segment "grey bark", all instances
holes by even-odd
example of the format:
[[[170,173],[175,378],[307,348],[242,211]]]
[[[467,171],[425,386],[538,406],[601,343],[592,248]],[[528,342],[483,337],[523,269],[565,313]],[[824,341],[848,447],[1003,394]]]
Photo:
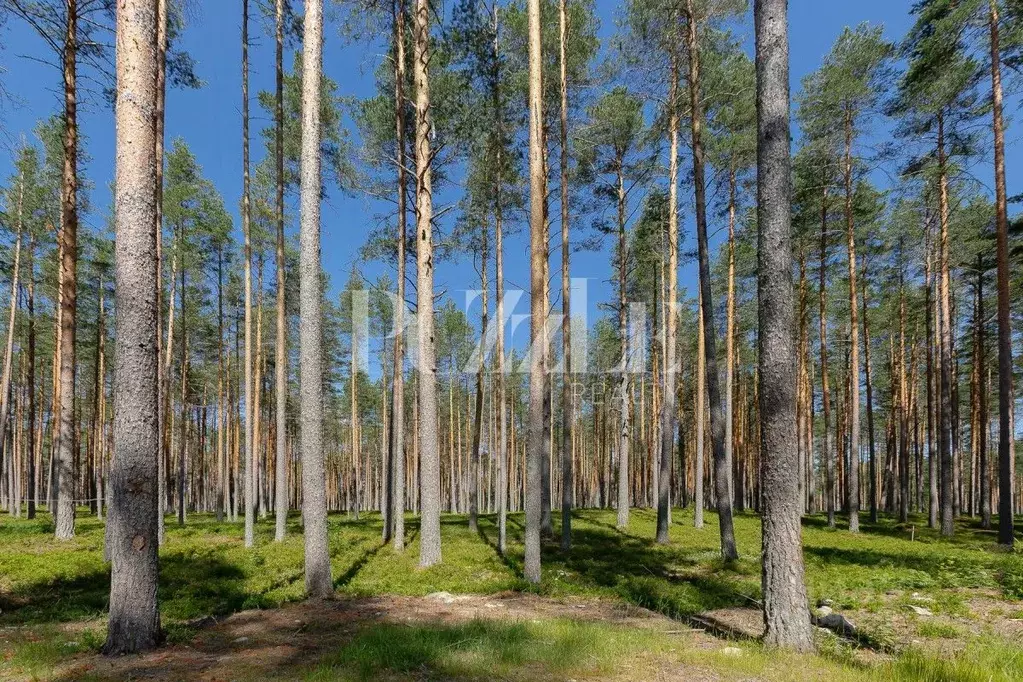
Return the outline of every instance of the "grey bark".
[[[701,101],[697,21],[693,0],[687,0],[687,42],[689,53],[689,81],[691,112],[691,128],[695,193],[695,208],[699,257],[699,282],[702,307],[706,386],[709,404],[714,470],[714,481],[720,533],[722,557],[727,561],[737,560],[738,556],[733,529],[732,504],[729,488],[730,466],[724,444],[725,436],[724,419],[719,386],[714,318],[711,287],[706,212],[704,154],[702,139],[703,114]]]
[[[397,236],[397,309],[395,313],[395,326],[392,407],[391,414],[392,421],[390,457],[393,477],[391,519],[394,551],[401,553],[404,549],[405,538],[404,519],[406,492],[405,469],[405,451],[404,358],[405,349],[404,330],[405,281],[406,251],[406,177],[405,166],[406,152],[404,111],[405,51],[404,39],[405,11],[404,0],[397,0],[394,11],[395,73],[395,103],[396,136],[398,229]]]
[[[787,14],[787,0],[756,0],[755,13],[758,131],[758,229],[759,406],[761,414],[763,528],[762,541],[765,644],[802,651],[813,649],[804,576],[801,537],[796,420],[796,358],[791,257],[790,143]]]
[[[77,88],[76,54],[77,50],[77,0],[66,0],[66,31],[63,49],[64,124],[62,187],[60,240],[62,245],[60,256],[60,324],[61,328],[59,380],[61,397],[59,415],[56,477],[57,481],[57,501],[55,519],[55,538],[70,539],[75,536],[75,481],[74,458],[75,434],[75,347],[77,280]]]
[[[158,459],[160,451],[158,377],[158,290],[155,217],[157,179],[155,157],[156,50],[157,0],[122,0],[117,15],[116,180],[115,184],[116,332],[114,391],[114,454],[110,474],[109,545],[112,562],[108,635],[102,651],[108,655],[132,653],[156,646],[160,639],[160,619],[157,601],[158,565]]]
[[[242,0],[242,100],[243,171],[242,223],[244,239],[244,334],[245,338],[244,359],[244,402],[245,424],[243,458],[244,470],[244,547],[254,546],[255,484],[255,456],[253,439],[254,433],[252,362],[252,283],[251,262],[252,258],[251,239],[249,147],[248,36],[249,0]]]
[[[276,228],[276,330],[275,365],[276,428],[275,485],[275,540],[279,542],[285,539],[289,502],[287,478],[286,425],[287,399],[287,335],[285,303],[284,197],[283,112],[283,26],[284,0],[275,0],[275,102]]]
[[[327,536],[327,516],[322,429],[323,425],[322,320],[322,288],[320,254],[320,195],[321,185],[320,136],[320,112],[322,61],[322,0],[306,0],[304,29],[302,111],[300,215],[300,383],[304,542],[305,548],[305,585],[307,596],[325,599],[333,594]]]
[[[664,370],[662,393],[661,422],[657,486],[657,524],[656,539],[660,544],[669,542],[670,508],[671,459],[674,452],[675,418],[677,411],[676,368],[678,318],[675,306],[678,294],[678,160],[679,126],[677,100],[679,93],[679,67],[677,55],[673,49],[671,56],[671,76],[669,102],[669,134],[670,138],[669,177],[667,295],[663,305],[663,323],[665,327]],[[702,508],[698,513],[702,516]]]
[[[527,581],[538,585],[541,577],[540,529],[541,523],[541,476],[542,458],[546,456],[543,419],[545,394],[544,365],[547,344],[546,335],[546,303],[543,299],[545,289],[544,260],[546,250],[544,240],[545,228],[543,154],[542,50],[539,0],[528,0],[529,98],[530,243],[530,289],[531,295],[530,316],[530,373],[527,424],[525,499],[525,542],[524,575]]]

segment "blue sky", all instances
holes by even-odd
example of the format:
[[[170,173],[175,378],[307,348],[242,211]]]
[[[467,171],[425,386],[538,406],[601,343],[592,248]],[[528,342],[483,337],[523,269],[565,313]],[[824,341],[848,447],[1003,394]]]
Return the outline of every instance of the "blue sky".
[[[240,62],[240,0],[193,0],[182,47],[191,53],[206,87],[196,91],[168,91],[166,139],[184,138],[236,217],[241,193]],[[887,38],[898,41],[910,25],[909,3],[892,0],[790,0],[791,75],[794,96],[801,78],[818,66],[842,28],[866,21],[884,24]],[[0,111],[0,178],[11,174],[11,150],[22,132],[30,136],[35,121],[59,109],[58,72],[22,55],[41,55],[45,45],[27,27],[10,20],[2,33],[0,56],[5,87],[20,100]],[[332,192],[323,208],[323,261],[336,291],[344,282],[357,251],[382,209],[369,198]],[[373,94],[373,73],[385,49],[380,45],[346,45],[338,33],[337,19],[328,12],[324,67],[345,96],[360,98]],[[92,100],[84,105],[80,119],[91,159],[86,171],[94,186],[92,198],[95,211],[85,220],[94,226],[103,223],[109,203],[108,185],[113,172],[113,113],[106,105]],[[256,132],[268,123],[255,101],[255,93],[273,86],[273,45],[265,20],[253,8],[250,32],[254,42],[250,49],[253,132],[253,165],[264,151]],[[521,231],[506,242],[506,270],[510,286],[527,285],[528,247]],[[438,265],[438,287],[460,298],[459,289],[473,286],[475,275],[468,261]],[[575,254],[572,275],[604,282],[609,275],[609,251]],[[1017,170],[1021,168],[1019,146],[1010,127],[1008,157],[1009,195],[1020,193]],[[615,1],[597,0],[602,38],[614,32]],[[690,188],[683,192],[684,230],[690,235],[686,250],[694,250]],[[680,272],[681,283],[692,291],[695,280],[695,264],[686,264]],[[711,216],[712,245],[721,241],[721,219]],[[981,162],[973,171],[977,177],[990,186],[990,169]],[[591,307],[610,290],[602,283],[590,293]],[[371,278],[382,270],[371,266],[366,272]],[[745,31],[752,32],[752,20],[748,18]]]

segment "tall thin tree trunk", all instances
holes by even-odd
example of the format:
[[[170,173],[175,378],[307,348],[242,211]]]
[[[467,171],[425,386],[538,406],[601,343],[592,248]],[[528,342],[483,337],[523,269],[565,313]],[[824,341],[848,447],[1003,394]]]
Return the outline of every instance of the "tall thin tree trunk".
[[[77,200],[77,157],[78,145],[77,114],[77,0],[66,0],[66,21],[63,51],[64,125],[61,215],[60,289],[61,325],[60,389],[62,398],[59,411],[59,430],[57,478],[57,507],[55,521],[55,535],[57,539],[72,539],[75,534],[75,482],[74,459],[75,430],[75,347],[77,284],[77,233],[78,223]]]
[[[430,58],[430,8],[428,0],[416,0],[413,67],[416,96],[416,135],[415,140],[416,196],[417,292],[418,362],[420,429],[418,436],[421,450],[420,494],[421,498],[420,567],[427,567],[441,562],[440,514],[441,504],[437,396],[437,376],[434,315],[434,275],[431,137],[433,133],[430,106],[429,62]]]
[[[985,529],[991,528],[991,502],[990,479],[987,448],[988,398],[986,358],[986,339],[984,293],[983,285],[984,277],[983,254],[978,254],[976,332],[977,395],[978,411],[977,427],[978,435],[977,441],[978,459],[977,473],[980,502],[981,526]]]
[[[488,336],[488,298],[487,294],[488,284],[487,274],[488,250],[487,230],[483,228],[482,233],[481,259],[482,263],[481,276],[482,301],[480,359],[480,364],[477,370],[475,407],[472,436],[472,444],[471,459],[468,475],[469,479],[468,491],[469,503],[469,527],[473,532],[477,532],[477,524],[480,470],[480,447],[482,428],[484,389],[485,353],[481,350],[486,348],[486,340]]]
[[[572,453],[574,413],[571,356],[571,306],[569,219],[568,163],[568,105],[567,60],[566,56],[568,25],[566,0],[559,0],[559,39],[560,95],[560,171],[561,207],[562,325],[563,368],[562,379],[562,442],[561,446],[562,484],[561,549],[568,552],[571,544],[571,511],[573,500],[573,470]]]
[[[283,124],[283,54],[284,0],[275,0],[275,157],[276,179],[275,195],[276,243],[276,332],[275,359],[276,434],[275,468],[275,541],[284,541],[289,507],[287,479],[286,421],[287,411],[287,337],[285,295],[284,183]]]
[[[114,454],[110,475],[111,498],[109,543],[112,562],[108,630],[103,652],[108,655],[131,653],[155,647],[161,639],[157,595],[158,573],[158,501],[159,405],[158,296],[156,220],[157,187],[154,107],[156,102],[157,0],[123,0],[117,14],[117,64],[115,222],[116,339],[114,389]]]
[[[618,261],[618,328],[620,336],[620,370],[619,397],[620,404],[619,427],[617,444],[618,458],[617,528],[623,530],[628,527],[630,506],[630,451],[632,439],[631,427],[633,390],[630,382],[631,351],[629,320],[627,314],[627,278],[628,248],[626,228],[626,199],[623,174],[623,159],[619,157],[615,162],[617,179]]]
[[[527,0],[529,65],[529,161],[530,183],[530,285],[531,299],[529,400],[528,400],[525,486],[524,491],[526,514],[524,572],[525,580],[539,584],[541,576],[540,537],[541,515],[541,470],[545,447],[544,439],[545,361],[547,343],[544,265],[546,246],[544,242],[545,226],[545,180],[543,172],[543,129],[541,16],[539,0]]]
[[[725,427],[719,387],[714,317],[711,289],[705,194],[704,155],[702,136],[703,121],[698,43],[698,32],[693,0],[686,0],[687,13],[687,44],[689,52],[689,80],[694,183],[695,187],[695,208],[699,256],[699,280],[704,322],[705,368],[715,474],[715,490],[720,532],[722,557],[727,561],[735,561],[738,557],[733,528],[732,503],[729,492],[730,465],[725,448]]]
[[[30,232],[27,259],[27,312],[28,316],[27,347],[28,362],[27,379],[28,405],[28,460],[27,483],[28,488],[27,507],[27,517],[30,521],[35,518],[39,493],[37,463],[37,445],[41,438],[37,438],[35,381],[36,361],[35,298],[35,277],[34,273],[35,251],[35,234]]]
[[[163,173],[166,85],[167,15],[167,0],[157,0],[156,59],[156,105],[154,113],[154,143],[156,174],[155,207],[154,227],[156,234],[157,282],[157,323],[158,387],[159,397],[158,420],[159,443],[158,452],[158,482],[159,494],[157,506],[158,535],[160,544],[164,542],[165,528],[164,514],[167,494],[167,474],[166,467],[169,460],[169,445],[166,441],[166,407],[169,403],[169,389],[165,366],[162,361],[163,297],[163,262],[162,243],[163,221]]]
[[[1002,119],[1002,94],[999,39],[999,22],[997,1],[990,0],[990,19],[995,186],[996,192],[996,233],[998,348],[999,402],[999,447],[998,451],[999,473],[999,543],[1011,547],[1014,542],[1013,489],[1014,434],[1011,423],[1013,395],[1012,380],[1012,337],[1010,311],[1008,229],[1004,150],[1004,131]]]
[[[787,15],[787,0],[757,0],[755,9],[758,131],[758,291],[759,345],[758,390],[761,427],[763,494],[763,580],[765,644],[801,651],[813,649],[803,565],[797,459],[796,400],[796,350],[794,344],[791,244],[791,209]]]
[[[939,441],[941,473],[940,478],[940,500],[941,534],[947,537],[954,535],[954,457],[955,447],[952,428],[952,341],[950,275],[949,267],[948,238],[949,211],[948,206],[946,156],[944,142],[944,115],[940,110],[937,117],[938,130],[939,216],[939,295],[940,381],[939,402],[940,426]]]
[[[845,161],[844,165],[846,230],[847,234],[850,324],[850,378],[849,417],[850,464],[846,469],[846,504],[849,517],[849,530],[857,533],[859,529],[859,473],[860,451],[860,415],[859,331],[858,323],[856,244],[853,209],[852,113],[847,109],[845,119]]]
[[[403,551],[405,539],[404,518],[406,494],[405,449],[404,361],[405,345],[404,336],[406,241],[407,237],[405,112],[404,92],[405,78],[405,9],[404,0],[395,0],[392,19],[394,24],[395,96],[397,191],[397,270],[394,349],[393,356],[392,425],[389,457],[393,476],[391,518],[394,551],[399,553]]]
[[[0,443],[6,441],[11,392],[13,347],[14,343],[16,315],[18,305],[19,273],[22,237],[21,224],[21,212],[24,176],[22,175],[22,188],[19,192],[17,215],[16,238],[14,252],[6,343],[5,341],[2,381],[0,379]],[[13,477],[9,492],[11,515],[15,513]],[[14,447],[7,448],[10,467],[9,471],[14,472]]]
[[[820,238],[819,295],[819,328],[822,398],[823,444],[821,456],[824,462],[826,480],[825,484],[826,506],[829,528],[835,528],[835,503],[834,456],[831,438],[830,415],[830,393],[828,369],[827,326],[827,276],[828,254],[827,223],[828,210],[827,197],[827,187],[825,187],[822,196]]]
[[[678,102],[679,92],[679,57],[676,50],[671,50],[671,76],[669,98],[669,177],[667,253],[667,290],[663,308],[663,324],[665,328],[663,394],[661,409],[660,453],[657,499],[657,543],[669,542],[671,463],[674,454],[675,420],[678,409],[676,388],[678,319],[676,304],[678,296],[678,156],[679,134]],[[693,514],[701,516],[697,527],[702,526],[702,480],[697,480],[698,502]],[[703,419],[700,413],[696,419]]]
[[[333,593],[328,545],[323,442],[322,303],[322,278],[320,258],[320,199],[321,183],[320,146],[320,119],[323,25],[322,0],[306,0],[305,9],[303,59],[302,123],[300,211],[300,376],[303,515],[305,548],[305,585],[307,596],[324,599]]]
[[[494,134],[496,151],[495,158],[494,208],[495,228],[495,268],[497,384],[494,390],[498,401],[497,455],[498,459],[498,541],[497,550],[503,556],[506,550],[509,465],[507,406],[505,381],[504,332],[505,328],[504,305],[503,235],[502,175],[504,140],[500,77],[498,7],[496,2],[493,9],[494,34],[493,51],[492,99],[495,112],[495,125]]]
[[[245,416],[244,461],[245,478],[244,489],[244,542],[246,548],[254,546],[255,500],[255,468],[256,458],[254,446],[254,419],[253,408],[254,402],[252,368],[252,282],[251,263],[252,257],[251,240],[249,138],[248,37],[249,0],[242,0],[242,100],[243,174],[242,218],[244,244],[244,371],[244,408]]]
[[[870,501],[870,521],[875,524],[878,520],[878,501],[877,480],[876,449],[874,429],[873,394],[870,353],[871,343],[869,324],[866,281],[862,283],[863,324],[864,340],[864,362],[866,393],[867,423],[869,450],[869,469],[870,483],[869,487]]]

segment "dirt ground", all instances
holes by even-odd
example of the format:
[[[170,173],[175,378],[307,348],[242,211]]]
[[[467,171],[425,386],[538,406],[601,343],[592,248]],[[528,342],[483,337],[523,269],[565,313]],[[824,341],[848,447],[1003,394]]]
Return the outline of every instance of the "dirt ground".
[[[696,627],[690,627],[639,607],[607,601],[588,599],[553,599],[515,593],[484,596],[438,593],[424,597],[371,597],[322,602],[305,602],[279,609],[243,611],[221,621],[203,623],[192,640],[145,654],[111,659],[97,655],[78,659],[61,671],[61,680],[75,680],[84,676],[115,680],[199,680],[208,682],[242,679],[287,679],[349,642],[359,628],[372,623],[457,625],[477,618],[512,622],[564,618],[659,631],[683,638],[687,647],[720,649],[729,643]],[[718,680],[712,671],[687,667],[683,672],[676,660],[642,660],[645,679]],[[629,679],[627,672],[606,679]]]

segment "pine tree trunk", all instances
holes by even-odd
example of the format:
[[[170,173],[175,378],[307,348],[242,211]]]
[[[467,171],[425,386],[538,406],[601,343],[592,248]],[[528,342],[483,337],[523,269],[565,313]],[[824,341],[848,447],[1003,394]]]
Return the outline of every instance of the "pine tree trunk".
[[[405,344],[404,337],[406,242],[407,238],[405,110],[404,93],[405,77],[405,9],[404,0],[396,0],[392,19],[394,26],[395,96],[397,191],[397,263],[396,306],[394,316],[395,331],[393,359],[392,423],[389,459],[391,463],[393,482],[391,490],[392,502],[390,517],[392,528],[394,550],[399,553],[404,550],[404,514],[406,505],[405,418],[404,389],[404,364]]]
[[[662,324],[665,330],[664,345],[660,439],[657,487],[657,522],[656,541],[663,544],[669,542],[671,466],[674,453],[675,425],[678,408],[677,401],[677,353],[678,317],[676,306],[678,295],[678,246],[679,238],[678,215],[678,167],[679,121],[678,105],[679,91],[679,57],[676,50],[672,48],[670,65],[671,73],[669,100],[669,176],[667,254],[667,288],[663,307]],[[702,489],[695,512],[701,517],[698,527],[702,526]]]
[[[996,235],[998,347],[999,403],[999,435],[998,456],[999,478],[999,543],[1010,547],[1014,544],[1013,487],[1014,438],[1011,415],[1013,398],[1012,375],[1012,339],[1010,310],[1008,227],[1004,151],[1004,131],[1002,119],[1002,93],[997,2],[991,0],[990,16],[994,158],[996,201]]]
[[[157,0],[123,0],[117,14],[117,64],[115,222],[116,336],[114,390],[114,453],[109,482],[112,492],[108,523],[112,566],[107,639],[102,651],[109,656],[133,653],[155,647],[161,639],[157,594],[158,572],[158,459],[160,436],[158,420],[159,338],[156,218],[157,191],[155,118],[157,55]]]
[[[432,184],[432,167],[431,136],[433,132],[430,109],[429,64],[431,54],[429,16],[431,11],[428,0],[416,0],[413,66],[416,96],[416,135],[415,140],[416,190],[417,302],[419,403],[420,421],[419,425],[421,518],[420,537],[420,567],[428,567],[441,562],[440,514],[441,506],[439,440],[438,436],[437,379],[434,316],[434,276]]]
[[[939,218],[939,280],[938,284],[940,357],[939,425],[940,475],[940,511],[941,535],[948,537],[954,535],[954,453],[955,447],[952,429],[952,349],[951,302],[948,239],[949,212],[948,205],[946,159],[944,143],[944,122],[943,113],[939,111],[937,119],[938,128]]]
[[[252,258],[251,239],[249,148],[248,34],[249,0],[242,0],[242,100],[243,173],[242,222],[244,245],[244,367],[243,371],[244,383],[243,395],[245,418],[244,453],[244,543],[247,548],[254,546],[255,484],[254,419],[253,409],[254,403],[252,368],[252,283],[251,262]],[[307,592],[309,587],[307,578]]]
[[[852,112],[847,109],[845,119],[845,159],[844,170],[845,192],[845,211],[847,238],[849,291],[850,329],[850,378],[849,415],[850,462],[846,469],[846,504],[849,517],[849,532],[859,532],[859,463],[860,459],[859,340],[859,329],[858,325],[856,245],[853,210]]]
[[[707,230],[704,165],[702,135],[703,122],[699,62],[697,21],[694,9],[694,0],[686,0],[687,28],[687,44],[689,52],[689,79],[695,208],[699,257],[699,283],[702,308],[706,384],[709,404],[712,447],[713,451],[715,492],[719,522],[722,557],[727,561],[737,560],[738,556],[733,529],[732,506],[729,488],[730,466],[725,448],[725,427],[719,387],[715,331],[710,275],[709,253]]]
[[[323,441],[323,430],[322,289],[322,278],[320,258],[320,198],[321,184],[320,147],[320,113],[322,64],[323,20],[321,0],[306,0],[304,29],[303,66],[300,222],[300,377],[303,515],[305,547],[305,589],[310,597],[325,598],[333,594],[328,546]]]
[[[38,444],[41,438],[37,438],[35,381],[36,361],[35,298],[35,235],[30,233],[27,258],[27,313],[28,317],[27,346],[27,360],[28,442],[27,446],[28,456],[27,483],[28,490],[27,499],[27,517],[30,521],[35,518],[39,494],[37,463],[37,452]]]
[[[797,476],[796,383],[796,350],[794,346],[793,301],[791,251],[791,209],[787,15],[787,0],[758,0],[756,4],[756,51],[758,135],[758,295],[759,347],[758,387],[763,489],[763,558],[762,587],[764,600],[765,644],[806,652],[813,648],[804,577],[800,518],[801,514]]]
[[[821,456],[824,462],[826,480],[825,485],[826,506],[829,528],[835,528],[835,501],[834,456],[831,436],[829,375],[828,370],[827,327],[827,269],[828,261],[827,218],[828,214],[827,191],[825,186],[822,196],[820,240],[819,291],[819,331],[822,398],[823,443]]]
[[[275,373],[276,423],[275,478],[275,540],[279,542],[285,539],[289,504],[287,480],[286,423],[287,409],[287,337],[285,295],[284,186],[283,119],[283,56],[284,0],[275,0],[275,158],[276,178],[275,197],[276,241],[276,315]]]
[[[543,298],[546,284],[544,279],[545,187],[543,152],[542,52],[539,0],[527,0],[529,65],[529,161],[530,183],[530,287],[531,298],[530,351],[529,357],[530,370],[524,491],[526,516],[525,539],[524,578],[531,583],[540,583],[541,563],[540,549],[542,480],[541,471],[545,448],[543,423],[545,394],[544,369],[547,343],[546,334],[546,302]]]
[[[574,479],[572,456],[574,410],[571,356],[571,318],[570,245],[569,238],[568,145],[567,44],[567,0],[559,0],[559,27],[560,107],[560,160],[561,209],[562,323],[563,368],[562,379],[562,442],[561,446],[562,484],[561,549],[568,552],[571,544],[571,515]]]
[[[77,200],[77,153],[78,149],[77,110],[77,0],[66,0],[66,21],[63,54],[64,119],[63,162],[61,205],[60,299],[61,350],[59,371],[61,400],[59,411],[59,434],[56,475],[57,485],[57,506],[55,518],[55,535],[57,539],[72,539],[75,534],[75,481],[74,458],[75,432],[75,347],[77,280],[77,233],[78,223]]]
[[[870,503],[870,521],[876,524],[878,520],[878,501],[876,455],[876,448],[874,430],[873,395],[870,354],[871,344],[869,325],[866,283],[864,281],[862,293],[864,344],[864,368],[866,391],[867,425],[869,446],[869,469],[870,483],[869,487]]]
[[[630,506],[630,461],[632,402],[632,388],[630,380],[631,352],[629,321],[627,315],[627,275],[628,249],[626,229],[626,199],[623,175],[623,160],[619,157],[616,161],[617,187],[618,252],[618,328],[620,336],[620,377],[618,390],[620,405],[618,439],[617,443],[618,457],[617,528],[623,530],[628,527]]]

